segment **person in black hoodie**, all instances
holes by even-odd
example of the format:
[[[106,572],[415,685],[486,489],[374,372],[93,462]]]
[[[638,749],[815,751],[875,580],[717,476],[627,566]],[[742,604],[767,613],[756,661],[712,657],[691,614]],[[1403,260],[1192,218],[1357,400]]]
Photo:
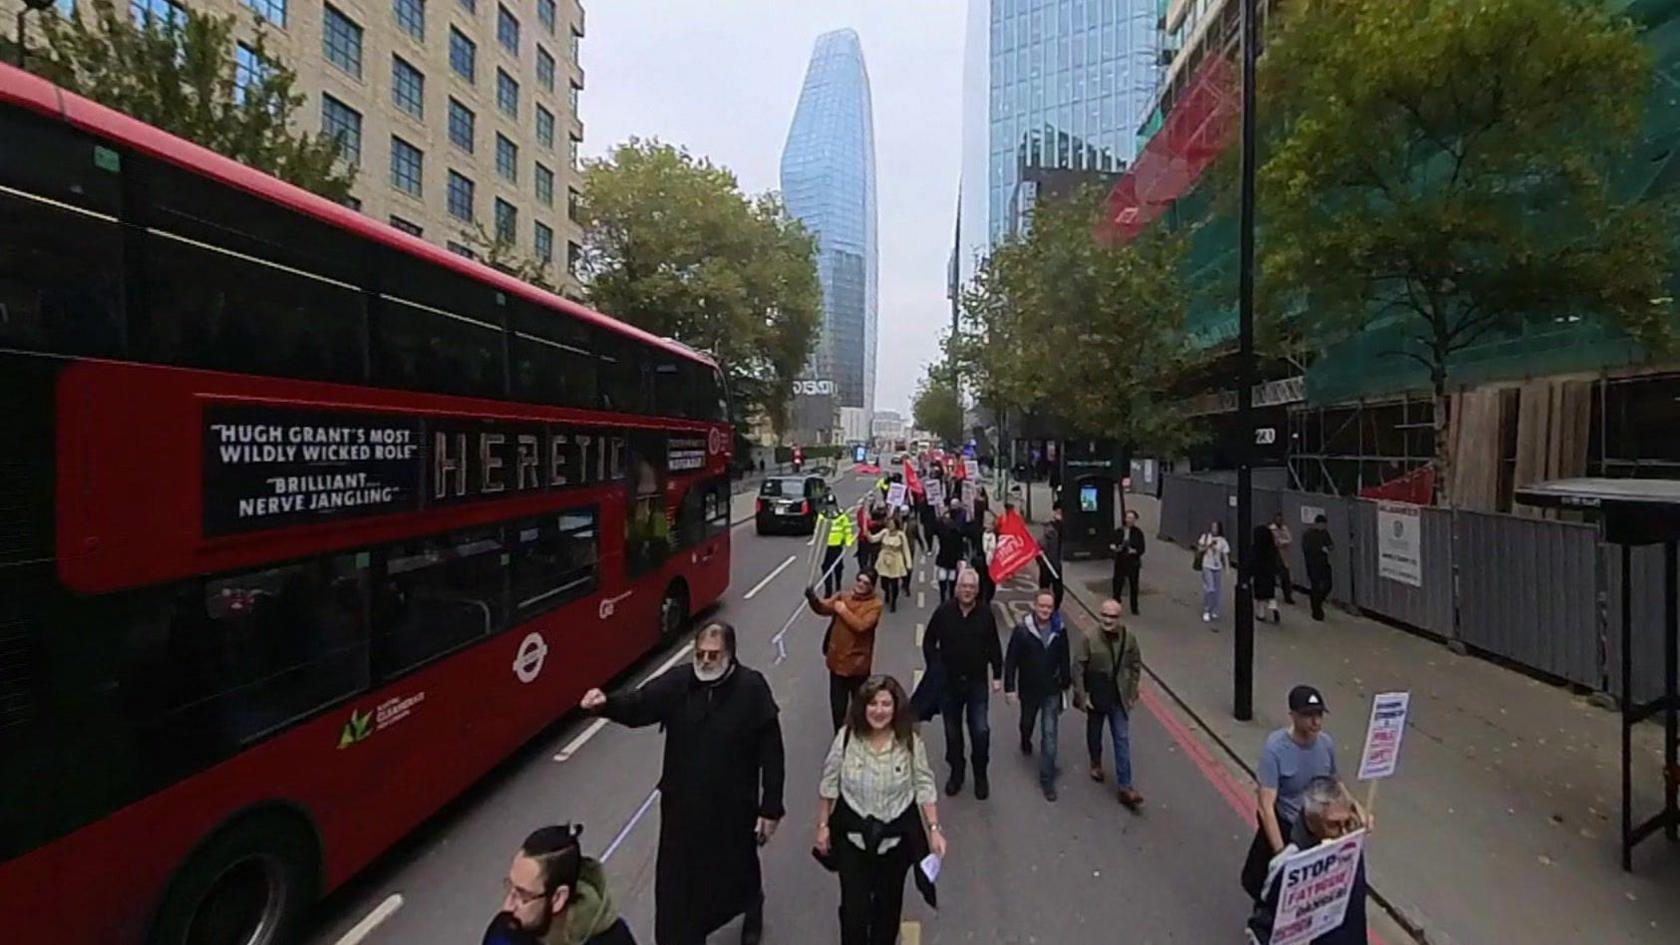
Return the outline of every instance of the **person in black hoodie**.
[[[953,597],[959,570],[964,561],[968,535],[962,525],[953,516],[942,516],[937,522],[935,534],[938,547],[935,559],[936,575],[939,591],[939,601],[943,603]]]
[[[1014,701],[1019,690],[1021,747],[1023,754],[1031,755],[1033,723],[1038,722],[1040,737],[1039,781],[1046,800],[1055,802],[1056,753],[1064,694],[1072,683],[1070,648],[1052,590],[1040,590],[1034,600],[1033,609],[1013,630],[1004,659],[1004,689],[1010,701]]]

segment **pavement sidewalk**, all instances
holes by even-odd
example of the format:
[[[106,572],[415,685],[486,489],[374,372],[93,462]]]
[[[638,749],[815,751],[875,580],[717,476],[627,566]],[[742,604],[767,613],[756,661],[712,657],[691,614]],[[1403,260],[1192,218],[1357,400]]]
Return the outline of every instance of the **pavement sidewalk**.
[[[1200,580],[1187,549],[1153,538],[1144,560],[1140,614],[1128,617],[1150,671],[1247,770],[1269,731],[1287,724],[1286,691],[1305,681],[1324,691],[1344,778],[1355,773],[1373,693],[1409,689],[1414,695],[1398,772],[1379,792],[1368,867],[1374,891],[1414,933],[1432,943],[1673,943],[1680,940],[1680,847],[1653,838],[1636,851],[1631,875],[1619,869],[1619,727],[1617,716],[1588,704],[1585,698],[1372,619],[1334,610],[1323,624],[1311,621],[1303,592],[1294,607],[1285,605],[1282,625],[1257,624],[1254,721],[1232,719],[1232,607],[1228,585],[1222,619],[1210,627],[1200,621]],[[1660,807],[1658,732],[1636,732],[1635,801],[1640,815]],[[1109,594],[1111,565],[1103,560],[1067,563],[1067,587],[1093,606]],[[1148,536],[1158,534],[1159,505],[1152,497],[1127,496]],[[1042,484],[1033,509],[1051,508]],[[1239,864],[1231,863],[1223,878],[1235,884]],[[1363,799],[1366,785],[1351,785]]]

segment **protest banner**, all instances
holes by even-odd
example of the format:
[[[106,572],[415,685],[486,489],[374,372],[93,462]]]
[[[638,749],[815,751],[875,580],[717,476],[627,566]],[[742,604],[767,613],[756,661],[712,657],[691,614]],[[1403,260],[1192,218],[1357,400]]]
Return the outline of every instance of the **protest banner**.
[[[932,479],[925,482],[927,502],[935,511],[943,511],[945,499],[944,485],[942,480]]]
[[[1365,831],[1361,830],[1292,855],[1282,863],[1281,886],[1272,930],[1271,945],[1304,945],[1340,927],[1344,921],[1362,856]]]
[[[891,483],[888,488],[886,499],[888,506],[892,508],[905,508],[907,488],[904,483]]]

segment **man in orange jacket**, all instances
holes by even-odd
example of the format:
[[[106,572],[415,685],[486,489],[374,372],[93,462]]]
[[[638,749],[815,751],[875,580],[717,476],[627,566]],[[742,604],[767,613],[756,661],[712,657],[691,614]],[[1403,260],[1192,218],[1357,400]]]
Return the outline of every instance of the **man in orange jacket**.
[[[813,588],[807,587],[805,593],[810,607],[815,613],[833,618],[824,640],[824,651],[830,675],[831,714],[836,732],[843,725],[852,695],[871,673],[875,634],[883,605],[876,593],[876,571],[867,568],[860,571],[850,591],[828,598],[820,598]]]

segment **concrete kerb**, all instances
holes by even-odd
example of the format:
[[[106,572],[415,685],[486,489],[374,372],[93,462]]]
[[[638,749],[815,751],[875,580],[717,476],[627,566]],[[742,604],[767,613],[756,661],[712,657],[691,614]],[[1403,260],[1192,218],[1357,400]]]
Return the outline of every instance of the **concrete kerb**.
[[[1178,708],[1195,723],[1199,730],[1223,750],[1229,760],[1241,770],[1252,786],[1256,781],[1255,771],[1243,755],[1237,751],[1204,719],[1202,715],[1173,689],[1149,664],[1146,658],[1142,667],[1154,684],[1169,697]],[[1368,882],[1367,888],[1371,899],[1410,936],[1417,942],[1427,945],[1428,935],[1424,927],[1378,891],[1373,883]],[[1092,612],[1096,610],[1089,596],[1089,588],[1083,590],[1073,583],[1063,582],[1066,592],[1075,596],[1083,607]]]

